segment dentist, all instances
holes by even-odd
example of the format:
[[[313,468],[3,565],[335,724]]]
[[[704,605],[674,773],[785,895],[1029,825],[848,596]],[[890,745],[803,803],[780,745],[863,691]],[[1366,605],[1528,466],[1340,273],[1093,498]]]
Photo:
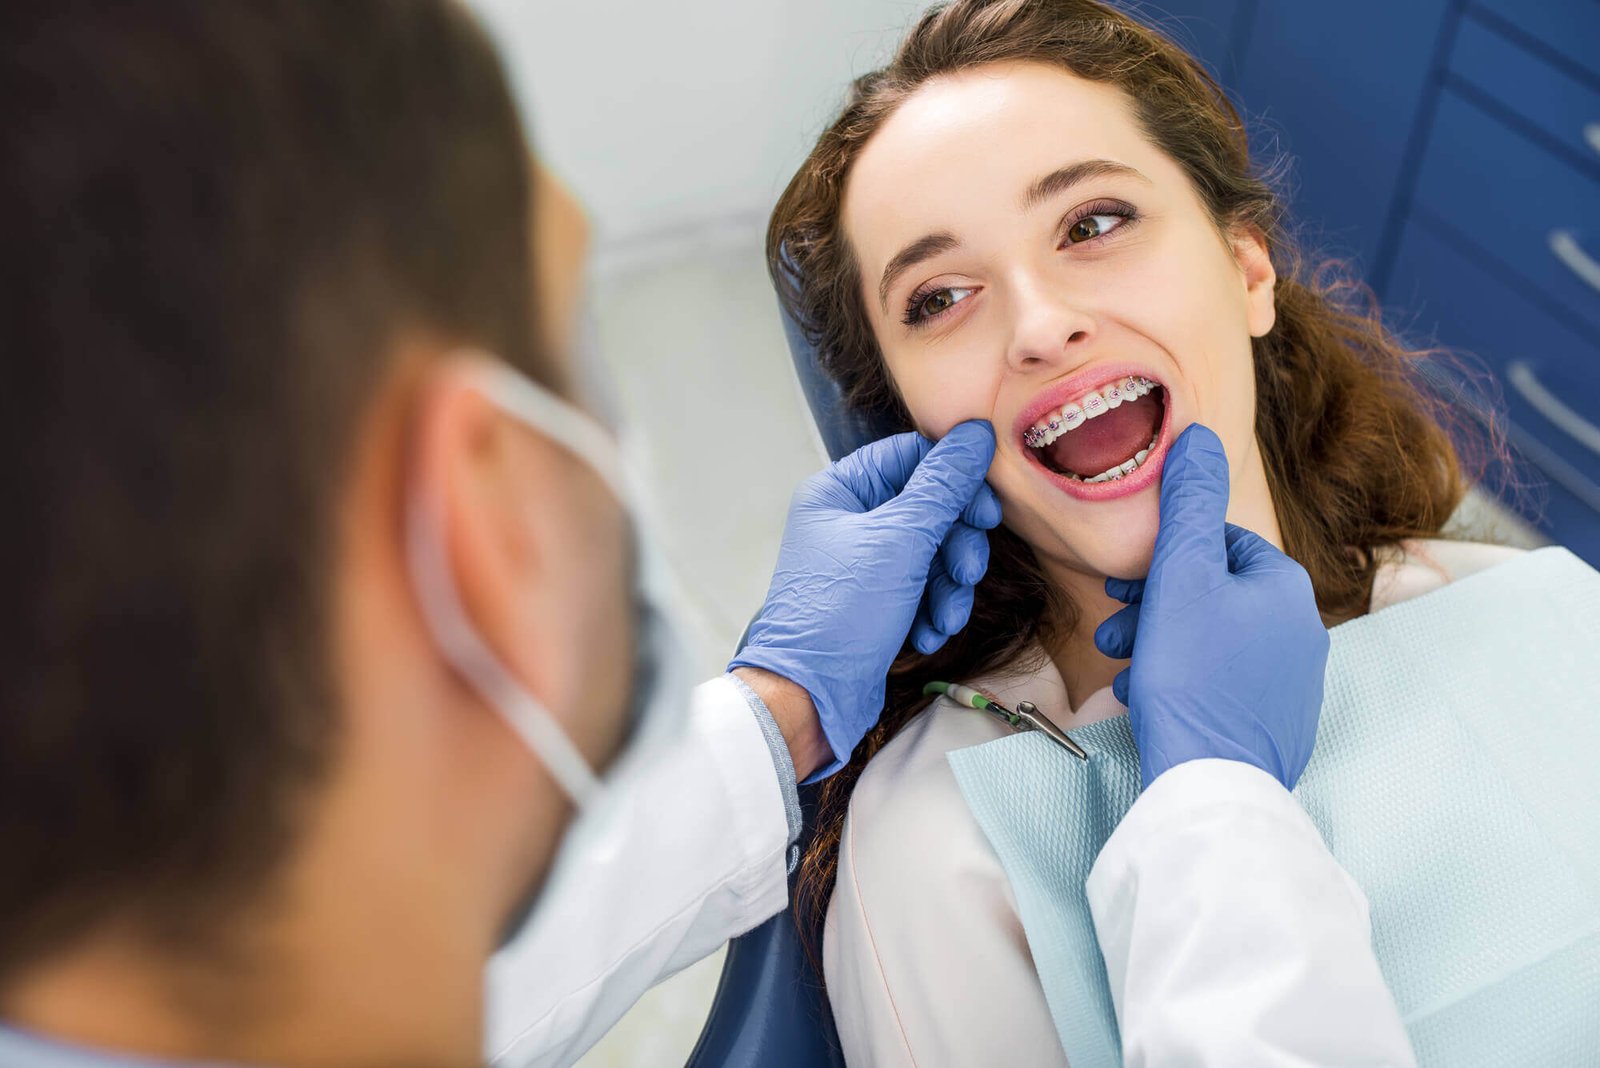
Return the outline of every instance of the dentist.
[[[983,482],[994,444],[986,424],[960,426],[937,445],[910,435],[879,442],[809,479],[795,495],[770,592],[729,675],[687,690],[671,637],[672,596],[610,432],[582,410],[560,350],[573,221],[531,172],[520,123],[492,48],[462,6],[442,0],[172,2],[155,10],[99,0],[17,0],[0,8],[0,326],[8,359],[0,422],[9,543],[0,701],[0,1063],[17,1068],[112,1068],[154,1064],[461,1065],[482,1059],[488,999],[508,1063],[570,1064],[651,984],[782,909],[798,821],[794,782],[838,768],[879,713],[885,672],[908,636],[926,650],[965,623],[1000,507]],[[1157,563],[1105,637],[1133,655],[1129,693],[1150,787],[1102,858],[1097,922],[1123,997],[1124,1044],[1161,1061],[1182,1040],[1190,1063],[1290,1063],[1310,1025],[1371,1031],[1367,1063],[1407,1056],[1368,943],[1364,903],[1287,795],[1314,738],[1325,639],[1297,567],[1182,500],[1216,490],[1215,458],[1169,469]]]

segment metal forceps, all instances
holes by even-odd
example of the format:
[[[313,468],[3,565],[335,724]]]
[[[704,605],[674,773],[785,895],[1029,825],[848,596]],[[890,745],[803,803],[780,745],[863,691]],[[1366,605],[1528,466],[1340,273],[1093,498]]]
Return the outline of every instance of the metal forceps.
[[[1015,712],[974,689],[963,684],[934,681],[926,684],[922,692],[926,695],[940,694],[948,697],[958,704],[985,712],[1007,723],[1016,730],[1038,730],[1081,760],[1088,760],[1088,753],[1038,710],[1033,703],[1025,701],[1019,702]]]

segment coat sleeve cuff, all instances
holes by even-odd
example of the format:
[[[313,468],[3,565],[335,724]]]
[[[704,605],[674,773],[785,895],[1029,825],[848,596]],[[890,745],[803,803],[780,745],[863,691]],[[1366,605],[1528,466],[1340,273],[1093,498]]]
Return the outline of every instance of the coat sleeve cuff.
[[[730,673],[723,677],[733,684],[743,698],[760,728],[769,751],[783,799],[788,831],[787,872],[792,873],[798,861],[798,843],[802,820],[798,796],[797,776],[789,748],[773,715],[759,695],[741,679]]]

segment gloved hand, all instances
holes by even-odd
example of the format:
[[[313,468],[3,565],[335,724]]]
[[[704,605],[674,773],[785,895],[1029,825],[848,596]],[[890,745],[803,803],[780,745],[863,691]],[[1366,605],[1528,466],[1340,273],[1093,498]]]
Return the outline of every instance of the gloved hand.
[[[1128,604],[1096,629],[1095,644],[1106,656],[1133,661],[1113,682],[1115,695],[1128,706],[1145,788],[1172,765],[1209,756],[1237,760],[1262,768],[1292,790],[1310,759],[1320,713],[1329,639],[1318,613],[1310,580],[1304,568],[1255,533],[1227,523],[1228,467],[1222,445],[1213,431],[1197,423],[1184,430],[1170,450],[1162,474],[1159,527],[1150,568],[1145,580],[1107,579],[1107,594]]]
[[[987,533],[1001,521],[1000,502],[984,481],[996,446],[990,424],[976,420],[955,426],[937,445],[913,432],[872,442],[802,483],[793,498],[767,599],[730,667],[749,666],[765,669],[799,684],[810,693],[835,760],[810,778],[822,778],[841,768],[882,710],[887,672],[910,631],[916,649],[930,654],[965,625],[988,560]]]

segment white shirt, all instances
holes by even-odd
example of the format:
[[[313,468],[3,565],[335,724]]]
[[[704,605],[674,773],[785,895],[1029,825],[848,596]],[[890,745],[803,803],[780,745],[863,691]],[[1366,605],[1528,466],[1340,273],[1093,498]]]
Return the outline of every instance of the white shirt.
[[[1413,1063],[1404,1032],[1372,954],[1365,896],[1336,863],[1291,795],[1262,771],[1226,761],[1199,761],[1167,771],[1136,803],[1098,858],[1087,887],[1129,1064],[1202,1064]],[[1066,1063],[1003,868],[967,806],[945,755],[1004,736],[1009,727],[941,700],[910,722],[870,763],[852,795],[823,942],[826,981],[843,1050],[852,1067]],[[1427,540],[1383,562],[1373,586],[1372,611],[1503,561],[1517,549]],[[1064,683],[1041,650],[1031,662],[979,681],[1005,704],[1028,698],[1067,730],[1126,712],[1107,687],[1070,712]],[[1244,931],[1263,949],[1242,969],[1237,947]],[[1248,869],[1254,880],[1248,902],[1232,892],[1233,878]]]

